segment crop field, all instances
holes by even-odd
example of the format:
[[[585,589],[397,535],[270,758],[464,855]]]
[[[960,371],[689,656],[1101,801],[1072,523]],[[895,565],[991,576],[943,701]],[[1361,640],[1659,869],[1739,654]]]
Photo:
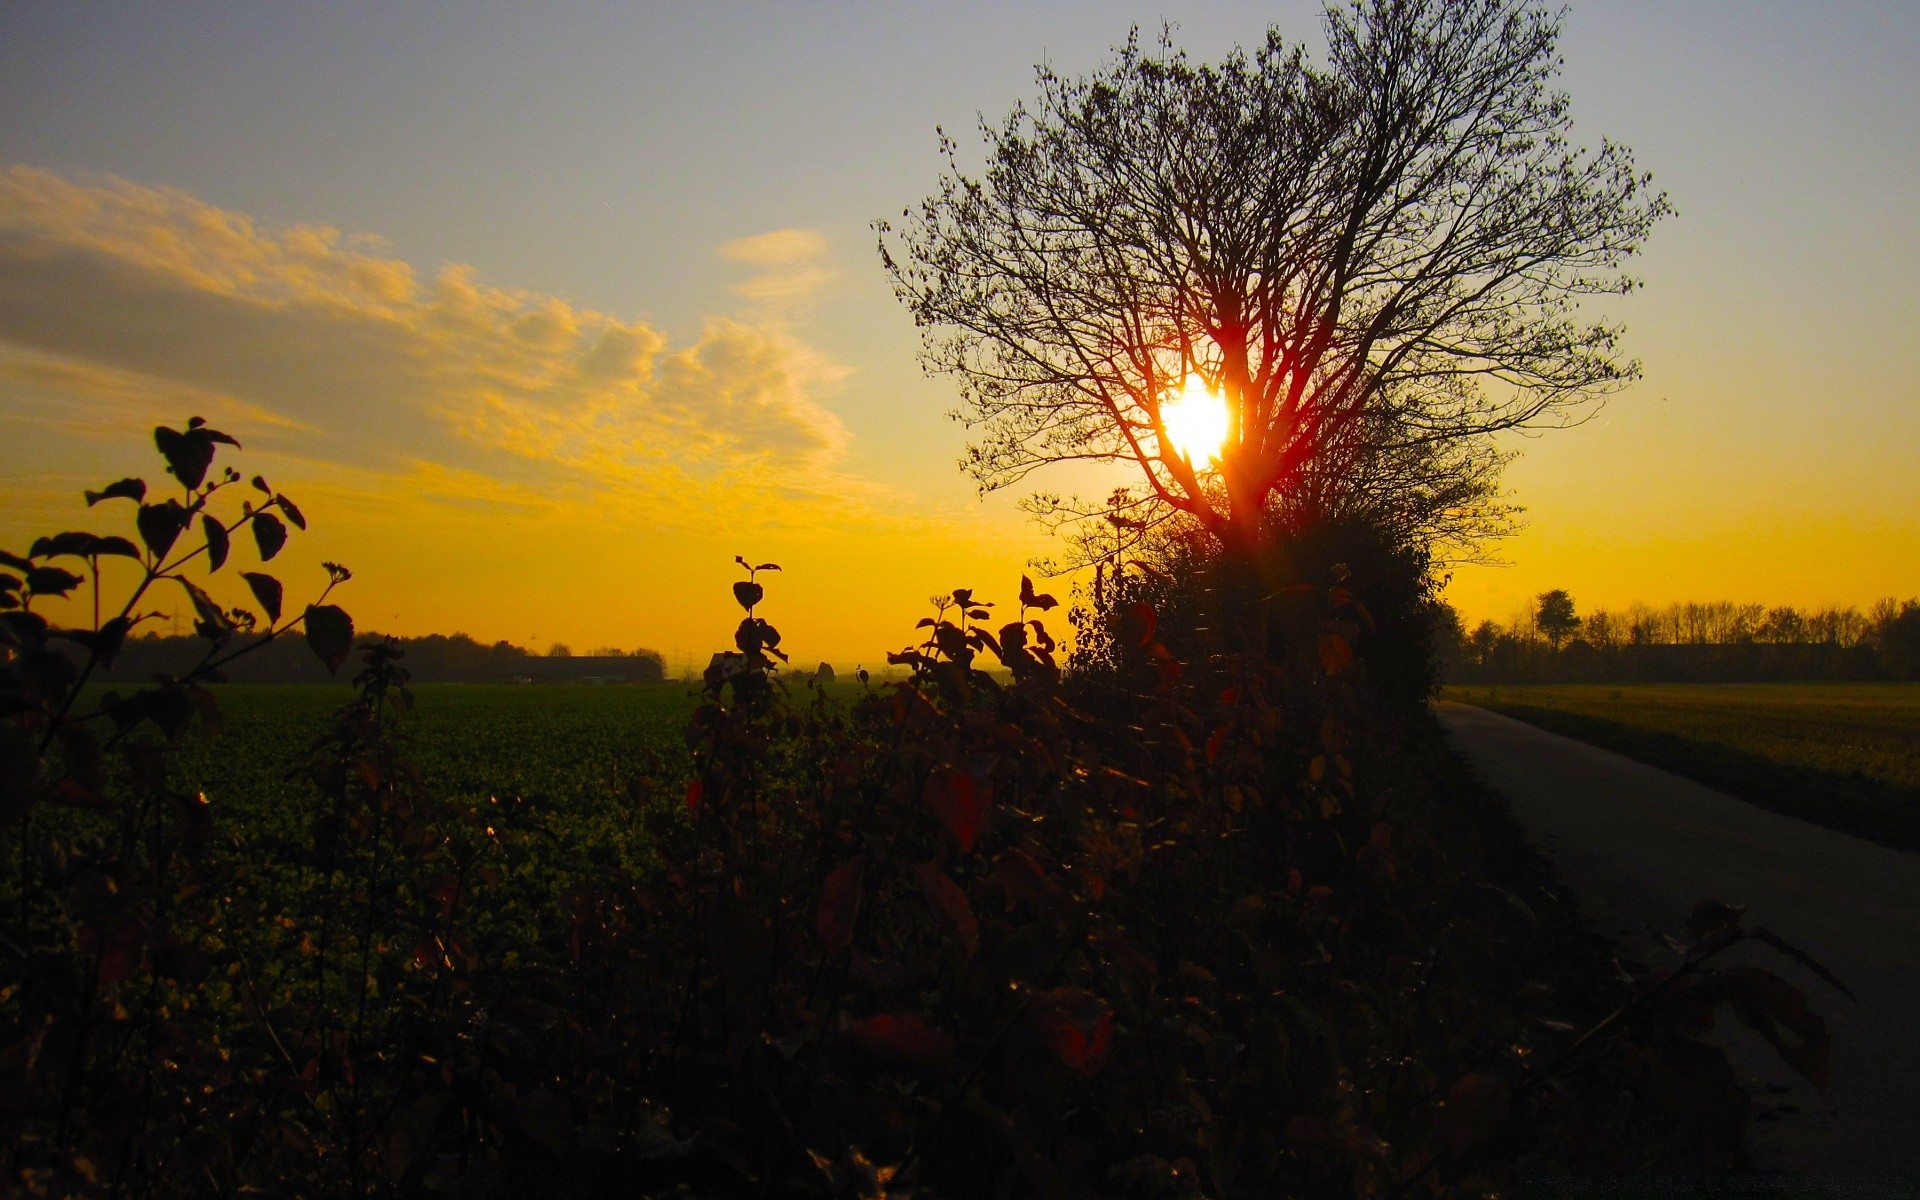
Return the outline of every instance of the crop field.
[[[428,684],[413,688],[417,706],[403,718],[402,729],[412,739],[411,756],[431,789],[452,796],[483,799],[489,794],[515,793],[569,811],[624,785],[645,757],[657,755],[673,766],[680,749],[680,726],[697,702],[692,684],[665,683],[654,685],[486,685]],[[224,727],[215,739],[196,734],[177,761],[181,782],[206,792],[211,800],[242,812],[286,798],[288,789],[307,786],[288,773],[325,729],[330,715],[351,697],[351,688],[304,685],[226,685],[216,690]]]
[[[1673,771],[1774,810],[1906,849],[1920,849],[1920,685],[1891,683],[1703,685],[1504,685],[1447,688],[1443,698],[1482,706]]]

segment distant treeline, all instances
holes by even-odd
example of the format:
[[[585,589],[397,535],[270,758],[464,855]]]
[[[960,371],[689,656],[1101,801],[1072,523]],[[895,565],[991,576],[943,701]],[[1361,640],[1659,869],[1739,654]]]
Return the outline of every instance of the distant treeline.
[[[1462,683],[1580,682],[1739,682],[1750,681],[1920,679],[1920,601],[1880,600],[1863,612],[1855,607],[1810,609],[1725,602],[1677,603],[1661,608],[1638,604],[1619,612],[1599,609],[1580,615],[1566,591],[1541,593],[1532,609],[1505,625],[1485,620],[1468,632],[1450,609],[1443,614],[1440,652],[1448,681]]]
[[[658,651],[602,649],[588,655],[574,655],[561,645],[542,655],[503,640],[486,645],[462,633],[398,639],[406,652],[403,662],[415,682],[661,682],[665,677],[665,660]],[[128,639],[107,676],[108,681],[145,682],[157,674],[182,675],[200,661],[209,643],[193,636],[147,636]],[[235,660],[224,672],[230,681],[254,683],[334,682],[299,636],[285,637]]]

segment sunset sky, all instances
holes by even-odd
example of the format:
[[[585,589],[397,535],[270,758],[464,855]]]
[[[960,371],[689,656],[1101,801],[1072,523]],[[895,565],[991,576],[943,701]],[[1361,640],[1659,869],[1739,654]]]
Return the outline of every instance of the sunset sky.
[[[962,133],[1031,94],[1036,61],[1073,75],[1094,67],[1133,24],[1177,23],[1180,43],[1210,59],[1267,28],[1317,44],[1317,4],[1097,3],[125,4],[0,1],[0,546],[87,521],[78,493],[130,472],[158,475],[147,431],[197,413],[247,443],[241,461],[295,497],[314,524],[299,561],[343,560],[357,575],[340,598],[364,628],[703,654],[728,639],[733,554],[782,563],[767,610],[801,660],[870,661],[905,640],[929,595],[959,585],[1010,598],[1026,560],[1051,548],[1005,494],[980,500],[955,465],[967,435],[948,419],[954,386],[919,374],[916,335],[879,269],[868,224],[921,198],[937,180],[936,124]],[[1469,619],[1510,617],[1532,592],[1565,586],[1582,608],[1694,598],[1843,605],[1920,592],[1920,12],[1913,0],[1581,0],[1567,20],[1565,80],[1582,138],[1625,141],[1678,206],[1636,267],[1646,289],[1611,306],[1647,376],[1579,429],[1522,439],[1507,481],[1529,526],[1491,551],[1507,565],[1460,568],[1448,595]]]

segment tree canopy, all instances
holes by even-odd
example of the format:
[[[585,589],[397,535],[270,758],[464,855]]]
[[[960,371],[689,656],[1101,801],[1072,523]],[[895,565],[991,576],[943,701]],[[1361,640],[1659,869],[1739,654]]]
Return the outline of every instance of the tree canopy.
[[[1496,505],[1500,456],[1486,439],[1502,429],[1564,423],[1638,372],[1618,355],[1619,328],[1582,311],[1583,300],[1636,286],[1621,268],[1669,206],[1620,145],[1575,146],[1568,97],[1557,89],[1559,16],[1525,0],[1364,0],[1327,10],[1324,66],[1273,30],[1258,49],[1196,64],[1165,36],[1151,51],[1134,34],[1106,65],[1082,79],[1038,70],[1039,95],[996,126],[984,123],[985,173],[968,175],[956,142],[940,134],[949,166],[930,197],[879,228],[881,255],[923,335],[925,367],[959,380],[962,418],[977,432],[965,464],[985,491],[1015,485],[1043,464],[1088,460],[1135,467],[1137,484],[1092,507],[1043,496],[1039,505],[1057,516],[1119,516],[1127,529],[1180,513],[1227,540],[1256,541],[1275,515],[1360,506],[1427,536],[1472,536]],[[1193,461],[1169,439],[1166,404],[1196,378],[1226,401],[1230,427],[1216,461]]]

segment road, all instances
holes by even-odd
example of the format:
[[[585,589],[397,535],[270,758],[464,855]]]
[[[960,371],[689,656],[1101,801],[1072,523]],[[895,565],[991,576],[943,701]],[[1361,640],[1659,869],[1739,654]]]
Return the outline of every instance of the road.
[[[1770,928],[1826,965],[1860,997],[1852,1003],[1794,964],[1751,943],[1728,953],[1773,969],[1807,992],[1833,1036],[1832,1084],[1824,1097],[1788,1069],[1759,1038],[1727,1018],[1716,1035],[1755,1094],[1758,1112],[1752,1143],[1754,1166],[1822,1181],[1815,1194],[1920,1196],[1920,858],[1761,809],[1666,772],[1476,707],[1442,703],[1437,712],[1456,747],[1485,781],[1502,794],[1531,842],[1548,856],[1596,929],[1617,940],[1623,953],[1655,964],[1672,958],[1654,951],[1648,925],[1678,934],[1693,902],[1706,897],[1747,906],[1749,924]]]

